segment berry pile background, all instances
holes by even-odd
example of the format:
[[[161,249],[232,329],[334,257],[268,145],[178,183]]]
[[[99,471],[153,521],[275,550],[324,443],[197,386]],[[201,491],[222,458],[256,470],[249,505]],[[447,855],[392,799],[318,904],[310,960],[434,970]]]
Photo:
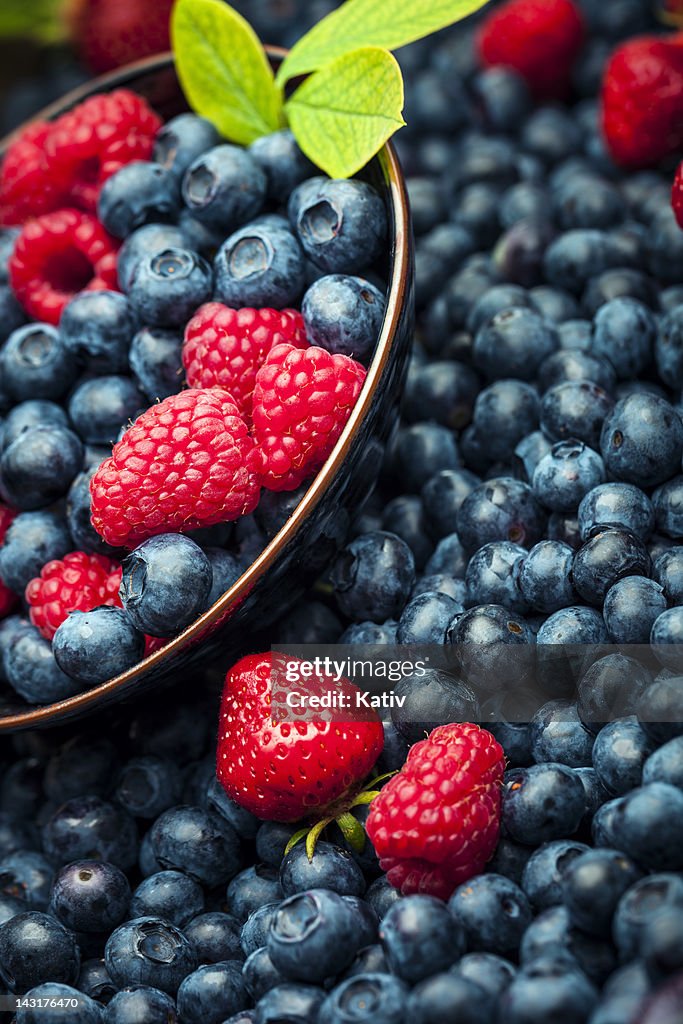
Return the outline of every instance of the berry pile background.
[[[493,728],[508,760],[501,796],[501,839],[484,872],[458,886],[448,902],[425,895],[400,896],[388,883],[369,844],[359,855],[331,825],[309,863],[302,845],[283,855],[297,824],[261,822],[229,800],[215,778],[215,729],[224,665],[208,668],[188,686],[67,728],[18,736],[0,746],[0,989],[60,1000],[80,992],[78,1009],[22,1007],[0,1019],[18,1024],[265,1024],[279,1020],[333,1024],[371,1019],[377,1024],[480,1024],[680,1024],[683,993],[683,691],[677,674],[639,675],[629,713],[603,726],[604,709],[632,665],[611,654],[583,682],[577,703],[551,701],[526,725]],[[586,35],[551,81],[534,76],[535,101],[523,79],[508,70],[481,71],[473,42],[479,18],[399,54],[407,82],[407,127],[396,140],[408,179],[417,245],[417,332],[399,432],[386,457],[376,494],[353,525],[346,549],[319,584],[268,634],[249,636],[245,651],[265,650],[273,643],[478,642],[489,638],[556,643],[652,643],[663,651],[683,637],[683,425],[683,235],[670,204],[674,167],[623,173],[609,158],[601,135],[597,99],[606,58],[621,39],[661,29],[649,0],[580,1]],[[445,723],[462,698],[452,680],[435,675],[409,682],[412,717],[387,723],[377,772],[398,770],[437,705]],[[267,528],[268,508],[236,537],[243,555],[260,550]],[[106,596],[112,586],[107,559],[73,568]],[[258,4],[261,34],[273,42],[273,6]],[[662,699],[681,709],[678,721],[652,722]],[[280,38],[300,31],[294,18]]]

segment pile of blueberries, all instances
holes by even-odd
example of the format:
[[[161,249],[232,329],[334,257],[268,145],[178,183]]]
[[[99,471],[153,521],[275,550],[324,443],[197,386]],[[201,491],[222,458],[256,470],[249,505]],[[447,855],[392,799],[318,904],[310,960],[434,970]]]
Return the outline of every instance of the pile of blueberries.
[[[683,688],[673,645],[683,633],[682,425],[679,406],[683,372],[683,239],[670,208],[670,176],[651,172],[625,176],[612,165],[601,142],[596,98],[603,61],[620,36],[650,29],[651,4],[632,0],[611,4],[583,0],[592,31],[576,71],[574,105],[534,107],[521,80],[509,71],[476,68],[470,23],[405,53],[409,127],[398,139],[411,196],[417,244],[417,339],[399,432],[388,450],[380,485],[329,575],[280,622],[274,638],[286,643],[396,643],[651,644],[662,667],[648,673],[623,654],[607,654],[580,681],[578,699],[548,702],[527,724],[493,726],[510,762],[503,793],[502,838],[486,872],[458,888],[448,904],[423,896],[401,897],[387,885],[369,846],[359,855],[330,827],[309,862],[300,844],[283,856],[295,826],[259,822],[229,802],[215,780],[211,735],[218,703],[211,687],[186,703],[173,698],[109,724],[107,740],[90,734],[29,734],[7,743],[0,789],[0,978],[8,991],[29,996],[9,1019],[19,1024],[196,1024],[436,1024],[442,1020],[467,1024],[679,1024],[683,997]],[[435,690],[415,684],[413,718],[388,722],[379,772],[398,769],[419,733],[420,701]],[[445,722],[458,680],[438,677]],[[632,700],[617,719],[607,720],[626,678]],[[30,1000],[76,998],[79,1007],[40,1009]],[[256,519],[239,540],[245,552],[261,540]]]

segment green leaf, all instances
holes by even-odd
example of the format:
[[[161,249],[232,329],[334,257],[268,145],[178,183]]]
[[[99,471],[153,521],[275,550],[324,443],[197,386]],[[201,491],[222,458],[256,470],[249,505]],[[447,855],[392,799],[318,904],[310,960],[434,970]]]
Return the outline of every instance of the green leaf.
[[[344,54],[359,47],[372,45],[391,50],[396,49],[456,22],[484,6],[488,0],[419,0],[415,3],[408,0],[348,0],[343,5],[324,18],[296,43],[278,71],[277,81],[280,85],[290,78],[316,69]]]
[[[67,35],[67,22],[61,0],[33,0],[29,3],[24,0],[2,0],[0,11],[0,38],[29,38],[48,43],[65,41]]]
[[[223,136],[246,146],[259,137],[282,127],[282,100],[266,55],[256,35],[246,21],[223,0],[177,0],[172,16],[171,30],[177,70],[184,93],[194,110],[211,121]]]
[[[290,126],[303,152],[319,167],[333,178],[351,177],[369,161],[392,134],[405,124],[401,115],[403,104],[403,83],[399,65],[390,53],[377,47],[362,47],[335,60],[306,79],[284,106]]]

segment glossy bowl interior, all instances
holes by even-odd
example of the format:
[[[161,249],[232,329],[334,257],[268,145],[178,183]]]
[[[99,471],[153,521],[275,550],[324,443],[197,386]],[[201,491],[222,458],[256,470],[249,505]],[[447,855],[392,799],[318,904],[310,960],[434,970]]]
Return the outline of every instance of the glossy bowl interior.
[[[165,681],[192,684],[192,667],[220,655],[227,658],[249,647],[251,638],[276,620],[320,573],[344,541],[350,521],[372,489],[382,462],[385,443],[396,421],[411,342],[414,316],[412,238],[405,185],[395,152],[388,143],[363,173],[384,197],[389,217],[390,243],[382,271],[388,283],[387,308],[380,335],[361,394],[336,447],[288,520],[242,576],[212,607],[173,640],[128,671],[64,701],[39,707],[12,703],[11,699],[0,704],[0,732],[52,726],[94,711],[117,701],[132,698]],[[163,55],[133,65],[93,81],[72,92],[37,116],[54,118],[94,93],[127,87],[143,95],[165,120],[186,109],[170,55]],[[282,50],[269,50],[272,63],[282,60]],[[11,140],[11,136],[0,143],[0,159]]]

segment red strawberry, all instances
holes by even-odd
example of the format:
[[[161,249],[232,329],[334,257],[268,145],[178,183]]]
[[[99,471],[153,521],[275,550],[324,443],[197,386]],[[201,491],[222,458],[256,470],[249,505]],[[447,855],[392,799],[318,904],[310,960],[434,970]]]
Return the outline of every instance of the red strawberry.
[[[295,310],[254,309],[250,308],[234,309],[213,301],[201,307],[186,327],[182,356],[189,387],[203,388],[220,386],[229,392],[245,418],[251,422],[252,398],[257,372],[274,346],[283,343],[288,343],[298,348],[307,348],[307,343],[302,314]]]
[[[569,92],[572,68],[583,42],[584,30],[582,15],[574,0],[509,0],[493,10],[484,21],[478,36],[479,58],[485,66],[503,65],[514,69],[524,78],[534,95],[540,99],[563,97]]]
[[[320,468],[330,454],[350,415],[364,382],[366,371],[359,363],[345,355],[333,355],[323,349],[313,346],[302,350],[283,344],[273,348],[257,374],[253,397],[253,434],[264,456],[263,485],[271,490],[280,491],[293,490]]]
[[[133,61],[170,49],[169,30],[169,19],[174,0],[156,0],[152,3],[147,0],[71,0],[68,15],[74,39],[82,58],[94,72],[99,73],[113,69]]]
[[[667,36],[643,36],[629,40],[614,51],[605,69],[602,91],[602,123],[605,140],[613,160],[625,167],[638,168],[655,165],[664,158],[683,151],[683,33]]]
[[[230,798],[259,817],[267,820],[296,821],[314,813],[318,815],[354,792],[375,763],[383,747],[383,730],[380,721],[374,718],[364,721],[341,721],[352,715],[339,715],[339,720],[312,721],[306,718],[294,723],[273,721],[271,699],[272,653],[244,657],[227,673],[220,712],[217,758],[217,775]],[[357,689],[345,681],[339,688],[349,694]]]
[[[476,725],[458,723],[436,727],[428,738],[412,746],[402,770],[388,781],[371,805],[366,827],[389,881],[404,894],[424,893],[447,899],[457,886],[481,871],[494,852],[499,836],[501,792],[505,762],[503,749],[491,734]]]

